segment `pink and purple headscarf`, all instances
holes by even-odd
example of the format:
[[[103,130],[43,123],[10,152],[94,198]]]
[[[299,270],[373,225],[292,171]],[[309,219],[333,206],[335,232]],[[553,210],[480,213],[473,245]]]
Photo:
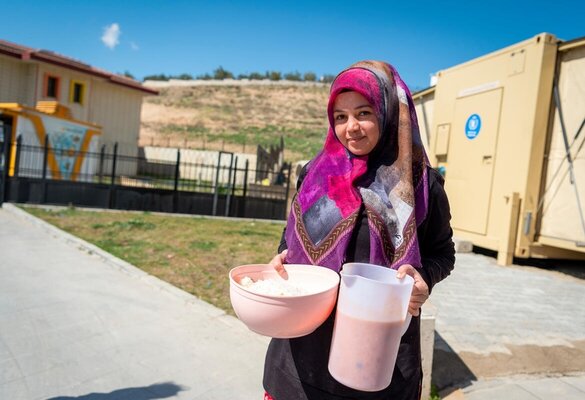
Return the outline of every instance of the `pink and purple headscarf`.
[[[319,265],[339,271],[345,260],[346,250],[363,204],[367,216],[370,234],[370,263],[396,268],[407,263],[417,267],[421,266],[417,227],[426,217],[428,202],[428,181],[426,169],[428,162],[420,137],[415,110],[410,92],[393,67],[386,63],[375,61],[363,61],[353,65],[339,74],[331,86],[328,108],[329,128],[323,150],[307,165],[307,173],[294,200],[287,224],[285,237],[288,248],[286,262]],[[334,132],[333,107],[337,96],[344,91],[356,91],[366,98],[375,111],[381,131],[380,140],[370,154],[363,156],[352,155],[341,143]]]

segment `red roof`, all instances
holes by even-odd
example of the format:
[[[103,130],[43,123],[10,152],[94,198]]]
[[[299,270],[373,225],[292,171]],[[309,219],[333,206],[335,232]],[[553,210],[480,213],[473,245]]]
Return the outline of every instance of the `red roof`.
[[[158,91],[144,87],[140,82],[122,75],[115,74],[92,66],[71,58],[46,50],[38,49],[34,49],[6,41],[0,39],[0,54],[11,56],[25,61],[34,60],[60,66],[69,69],[99,77],[107,80],[114,84],[123,86],[150,94],[158,94]]]

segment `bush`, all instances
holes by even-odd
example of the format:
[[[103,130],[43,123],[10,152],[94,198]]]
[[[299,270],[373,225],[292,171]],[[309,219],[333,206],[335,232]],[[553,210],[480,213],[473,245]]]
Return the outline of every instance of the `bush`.
[[[249,74],[249,79],[254,80],[261,80],[265,78],[265,76],[257,72],[253,72]]]
[[[295,72],[285,74],[284,77],[284,79],[291,81],[300,81],[301,79],[301,75],[299,72],[295,71]]]
[[[313,82],[316,81],[316,74],[312,72],[306,72],[303,77],[304,80],[307,81]]]
[[[169,77],[164,74],[158,74],[154,75],[148,75],[144,77],[144,81],[148,80],[163,81],[168,81],[169,79]]]
[[[213,79],[211,75],[207,73],[203,75],[199,75],[195,78],[197,79],[202,80],[209,80]]]
[[[237,77],[238,80],[247,79],[249,79],[249,76],[245,74],[239,74]]]
[[[213,78],[216,79],[220,80],[227,79],[233,79],[234,75],[230,72],[226,70],[221,66],[219,66],[214,72]]]
[[[276,71],[271,71],[269,75],[269,79],[273,81],[277,81],[281,80],[281,73]]]
[[[185,73],[182,74],[175,77],[174,78],[174,79],[185,80],[191,80],[193,79],[192,75]]]

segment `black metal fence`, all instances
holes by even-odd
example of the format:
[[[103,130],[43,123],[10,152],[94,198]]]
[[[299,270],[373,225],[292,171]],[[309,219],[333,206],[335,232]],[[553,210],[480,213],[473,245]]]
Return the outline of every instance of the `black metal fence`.
[[[105,145],[93,152],[84,152],[70,148],[51,148],[47,137],[44,147],[23,143],[20,136],[15,144],[5,142],[5,176],[3,200],[23,203],[54,204],[120,209],[275,219],[285,219],[290,183],[290,165],[286,164],[278,170],[262,170],[252,169],[248,160],[240,160],[232,153],[218,151],[216,163],[194,162],[184,155],[189,151],[176,150],[172,160],[147,157],[142,149],[135,155],[119,154],[117,144],[108,150]],[[254,182],[257,175],[266,177],[262,183]]]

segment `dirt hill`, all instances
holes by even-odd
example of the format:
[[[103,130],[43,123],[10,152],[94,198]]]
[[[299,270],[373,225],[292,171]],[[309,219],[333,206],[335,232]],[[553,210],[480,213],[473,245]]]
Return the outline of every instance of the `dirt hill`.
[[[202,82],[193,86],[179,86],[157,87],[160,95],[146,97],[143,104],[140,140],[142,145],[154,145],[201,149],[223,149],[227,151],[243,151],[255,154],[257,144],[268,146],[280,143],[280,137],[284,137],[285,147],[285,160],[292,161],[311,158],[321,147],[327,130],[326,108],[329,86],[324,84],[300,84],[279,82],[275,84],[242,82],[236,81],[232,83],[220,82],[216,83]]]

